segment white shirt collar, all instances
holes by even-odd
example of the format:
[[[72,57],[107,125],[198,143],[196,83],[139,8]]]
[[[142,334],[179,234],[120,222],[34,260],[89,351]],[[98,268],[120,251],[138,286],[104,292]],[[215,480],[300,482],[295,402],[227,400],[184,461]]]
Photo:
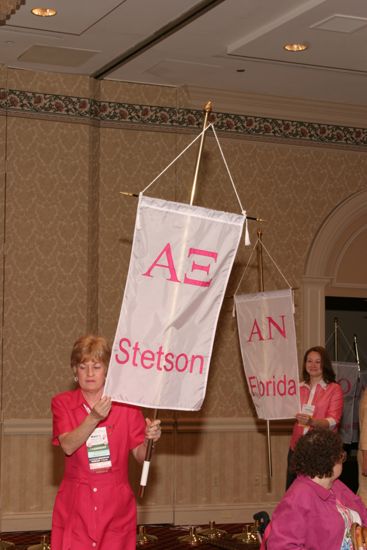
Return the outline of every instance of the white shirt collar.
[[[319,385],[320,385],[322,389],[324,389],[326,388],[328,384],[322,379],[321,381],[316,384]],[[303,381],[299,384],[302,386],[304,386],[310,389],[311,388],[310,384]]]

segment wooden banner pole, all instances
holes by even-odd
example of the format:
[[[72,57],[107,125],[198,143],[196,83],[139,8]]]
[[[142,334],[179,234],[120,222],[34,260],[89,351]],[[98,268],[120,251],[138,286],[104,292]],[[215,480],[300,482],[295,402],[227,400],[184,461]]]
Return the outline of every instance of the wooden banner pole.
[[[264,278],[263,257],[262,234],[262,230],[258,230],[257,233],[258,237],[257,248],[258,257],[259,275],[259,288],[260,292],[264,292]],[[271,442],[270,425],[270,421],[266,420],[267,447],[268,455],[268,475],[269,487],[271,487],[271,480],[273,475],[272,466],[272,453]]]
[[[152,440],[148,440],[144,462],[143,464],[138,494],[139,498],[143,498],[145,489],[147,483],[151,459],[152,457],[154,445]],[[205,136],[205,132],[203,132],[200,140],[194,175],[190,201],[190,205],[193,204],[196,192],[198,176],[200,165]],[[207,126],[208,117],[213,105],[208,101],[204,108],[205,116],[204,114],[203,131]],[[158,413],[157,409],[154,409],[153,416],[153,420],[157,420]],[[123,194],[130,196],[135,196],[134,194],[125,192]]]

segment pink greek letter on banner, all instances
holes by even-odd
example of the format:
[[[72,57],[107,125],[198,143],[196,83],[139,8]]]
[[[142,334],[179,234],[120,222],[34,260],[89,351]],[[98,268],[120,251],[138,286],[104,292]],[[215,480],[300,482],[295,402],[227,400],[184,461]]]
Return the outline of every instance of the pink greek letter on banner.
[[[235,303],[239,338],[243,364],[249,390],[259,418],[268,420],[292,418],[300,411],[299,390],[299,379],[292,295],[290,289],[252,294],[235,295]]]
[[[130,265],[105,388],[105,394],[111,396],[113,400],[146,407],[179,410],[199,410],[204,400],[213,345],[218,318],[228,280],[242,232],[244,216],[141,196],[139,200]]]

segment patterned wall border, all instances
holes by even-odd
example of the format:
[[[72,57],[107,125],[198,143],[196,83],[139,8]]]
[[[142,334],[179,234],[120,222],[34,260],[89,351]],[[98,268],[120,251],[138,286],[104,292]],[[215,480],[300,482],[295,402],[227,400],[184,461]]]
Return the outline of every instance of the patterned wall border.
[[[99,123],[119,124],[123,123],[143,125],[163,129],[178,129],[197,130],[202,128],[202,111],[180,108],[144,105],[103,101],[78,97],[13,90],[0,89],[0,109],[4,112],[33,115],[44,115],[62,117],[71,117],[77,120],[91,121]],[[288,139],[321,144],[361,147],[367,147],[367,129],[321,123],[296,121],[275,118],[212,112],[209,116],[209,121],[214,123],[217,131],[240,136],[247,136]]]

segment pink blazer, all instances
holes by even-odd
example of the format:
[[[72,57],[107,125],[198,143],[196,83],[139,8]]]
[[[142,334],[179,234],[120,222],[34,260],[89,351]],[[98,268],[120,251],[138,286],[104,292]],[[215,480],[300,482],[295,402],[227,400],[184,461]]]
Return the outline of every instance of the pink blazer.
[[[348,487],[338,480],[335,481],[331,490],[326,489],[304,476],[298,476],[280,502],[274,512],[266,534],[268,539],[262,548],[268,550],[340,550],[345,528],[344,521],[336,506],[337,500],[349,508],[358,512],[363,524],[367,524],[367,511],[361,499],[351,491]]]
[[[311,403],[315,406],[314,410],[313,417],[317,419],[327,418],[330,420],[332,427],[336,430],[339,425],[343,411],[343,395],[342,390],[339,384],[332,382],[328,384],[323,382],[317,385],[314,397]],[[290,444],[290,448],[293,450],[298,440],[304,433],[304,426],[299,425],[296,421],[294,425]],[[301,408],[306,402],[307,404],[310,394],[310,388],[306,383],[302,382],[300,385],[300,394]]]

